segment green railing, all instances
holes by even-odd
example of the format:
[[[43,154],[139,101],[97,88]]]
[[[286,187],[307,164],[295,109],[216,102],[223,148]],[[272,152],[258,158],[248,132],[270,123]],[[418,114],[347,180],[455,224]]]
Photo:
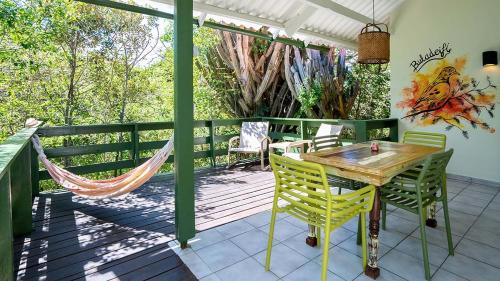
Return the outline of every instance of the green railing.
[[[70,171],[77,174],[88,174],[134,168],[149,159],[143,155],[148,152],[158,149],[165,145],[167,138],[174,129],[174,122],[153,122],[148,123],[109,124],[105,125],[66,126],[56,127],[43,127],[38,129],[37,133],[43,142],[49,138],[84,136],[100,134],[120,133],[125,141],[105,144],[95,144],[71,146],[62,146],[46,148],[45,153],[49,159],[91,155],[106,153],[124,153],[127,158],[116,161],[65,167]],[[210,166],[217,166],[217,157],[228,154],[224,145],[232,137],[238,135],[236,129],[229,133],[220,133],[222,128],[240,126],[243,121],[262,120],[259,118],[248,118],[244,119],[218,120],[203,120],[195,121],[194,159],[206,159]],[[42,169],[34,179],[34,194],[39,191],[39,181],[51,179],[49,173]],[[148,138],[147,132],[162,131],[165,138],[146,141],[142,138]],[[174,155],[170,155],[165,164],[173,163]]]
[[[345,133],[342,137],[344,142],[350,143],[361,142],[376,138],[393,141],[398,141],[398,134],[397,119],[367,120],[337,120],[282,118],[241,118],[243,119],[209,120],[195,121],[194,159],[205,159],[207,164],[213,167],[226,162],[219,157],[227,155],[227,143],[230,138],[238,135],[238,127],[245,121],[269,121],[271,126],[270,136],[273,140],[292,139],[307,139],[314,135],[321,123],[342,124],[346,128]],[[67,167],[69,171],[78,174],[87,174],[128,169],[138,166],[148,159],[143,154],[162,147],[166,143],[166,138],[146,141],[142,139],[147,137],[147,132],[156,131],[172,131],[174,127],[173,122],[154,122],[152,123],[137,123],[73,126],[51,127],[43,127],[38,129],[37,133],[42,139],[42,144],[46,138],[85,136],[100,134],[120,133],[125,135],[122,142],[68,146],[62,146],[46,148],[45,152],[48,158],[65,158],[106,153],[116,153],[120,152],[126,155],[125,159]],[[39,192],[39,181],[49,180],[50,176],[47,171],[38,169],[38,160],[32,166],[39,171],[38,176],[35,172],[33,177],[34,195]],[[174,154],[165,163],[172,163]]]
[[[8,138],[4,143],[0,144],[0,251],[1,255],[0,260],[0,280],[9,280],[13,273],[13,246],[12,242],[13,236],[18,236],[30,233],[32,230],[32,220],[31,209],[32,201],[31,170],[32,148],[30,140],[31,136],[36,132],[36,129],[23,129],[16,134]]]
[[[32,231],[31,211],[32,197],[39,193],[41,181],[49,180],[50,176],[44,169],[40,169],[36,153],[32,149],[30,138],[35,132],[42,139],[47,157],[56,161],[71,160],[76,157],[88,157],[84,164],[65,167],[70,171],[77,174],[89,174],[107,172],[133,168],[147,160],[149,155],[164,145],[174,127],[174,122],[155,122],[151,123],[140,123],[47,127],[32,129],[23,129],[0,145],[0,250],[2,257],[0,264],[0,277],[13,275],[12,243],[13,236],[24,235]],[[285,118],[244,118],[227,120],[208,120],[194,121],[194,158],[209,166],[215,166],[226,162],[223,158],[227,153],[227,143],[230,138],[239,134],[239,127],[243,121],[269,121],[271,126],[270,135],[273,140],[292,139],[308,139],[314,134],[321,123],[343,124],[346,129],[342,137],[343,142],[361,142],[373,139],[380,139],[398,142],[398,119],[368,120],[320,120]],[[122,153],[124,159],[116,159],[95,163],[97,158],[92,156]],[[92,137],[96,135],[109,135],[114,134],[114,139],[122,140],[105,143],[95,143],[94,139],[105,139]],[[166,165],[173,162],[174,154],[169,158]],[[121,135],[118,139],[115,134]]]

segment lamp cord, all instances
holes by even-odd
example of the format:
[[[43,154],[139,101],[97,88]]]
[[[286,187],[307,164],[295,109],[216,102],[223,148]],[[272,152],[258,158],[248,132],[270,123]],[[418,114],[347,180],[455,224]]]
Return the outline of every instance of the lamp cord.
[[[373,0],[372,3],[372,16],[373,24],[375,24],[375,11],[374,13],[375,6],[374,4],[375,0]]]

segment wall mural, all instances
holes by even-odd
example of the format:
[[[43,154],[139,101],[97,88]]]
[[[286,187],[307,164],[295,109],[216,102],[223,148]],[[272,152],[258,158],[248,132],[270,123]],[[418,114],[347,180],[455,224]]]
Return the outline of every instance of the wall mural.
[[[495,103],[495,92],[496,87],[487,76],[485,81],[481,82],[465,74],[464,69],[467,62],[467,56],[450,59],[445,57],[451,52],[450,44],[445,43],[441,49],[431,50],[425,55],[420,55],[418,60],[413,61],[410,65],[413,69],[411,86],[403,89],[403,100],[396,105],[405,111],[404,118],[419,126],[428,126],[440,123],[446,124],[446,130],[459,129],[465,138],[469,138],[469,128],[480,128],[495,134],[495,130],[484,119],[494,117]],[[425,70],[421,70],[425,64]]]

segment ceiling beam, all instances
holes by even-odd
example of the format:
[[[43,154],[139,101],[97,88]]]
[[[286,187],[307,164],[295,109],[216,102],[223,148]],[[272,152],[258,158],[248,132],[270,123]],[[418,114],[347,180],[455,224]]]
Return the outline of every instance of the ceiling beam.
[[[337,47],[341,47],[346,48],[352,50],[357,50],[357,42],[355,41],[338,38],[333,39],[330,35],[320,33],[308,30],[302,28],[297,31],[298,34],[301,34],[307,36],[319,38],[324,40],[331,41],[335,42],[337,45]]]
[[[318,8],[327,9],[331,11],[349,18],[364,24],[372,22],[371,18],[364,15],[348,8],[342,5],[337,3],[330,0],[299,0],[305,3],[309,4]]]
[[[309,6],[304,7],[301,11],[297,16],[293,17],[284,24],[285,26],[285,31],[288,36],[292,37],[309,18],[317,11],[316,7],[311,6],[307,5]]]
[[[203,12],[214,15],[231,18],[237,20],[242,20],[254,23],[261,25],[282,29],[286,28],[284,23],[264,18],[243,13],[199,2],[193,1],[194,10],[199,12]],[[350,49],[356,49],[357,45],[356,41],[348,40],[332,35],[319,33],[301,28],[299,28],[296,33],[312,37],[320,38],[327,41],[331,42],[343,47]],[[169,5],[173,5],[174,0],[153,0],[153,1]]]
[[[257,23],[272,27],[275,27],[283,29],[285,28],[284,24],[268,19],[237,12],[212,5],[199,2],[193,1],[193,9],[198,12],[203,12],[214,15],[223,16],[234,19],[239,20],[243,20]],[[151,0],[159,3],[167,4],[173,6],[174,4],[174,0]]]

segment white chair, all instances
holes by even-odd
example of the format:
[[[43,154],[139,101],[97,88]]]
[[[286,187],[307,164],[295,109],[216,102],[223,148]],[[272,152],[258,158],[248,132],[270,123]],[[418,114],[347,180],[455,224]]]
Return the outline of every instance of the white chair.
[[[344,125],[334,125],[322,123],[319,128],[312,140],[308,141],[309,151],[314,151],[334,147],[340,145],[340,136]],[[301,160],[300,153],[287,152],[282,155],[292,158],[296,160]],[[289,147],[298,147],[292,142]],[[301,152],[304,153],[304,151]]]
[[[269,145],[272,141],[268,136],[269,126],[269,122],[243,122],[241,127],[240,136],[234,137],[229,140],[228,155],[228,168],[230,165],[230,153],[243,154],[260,154],[261,164],[261,168],[264,169],[264,154]],[[237,147],[233,143],[239,140],[239,144]]]

